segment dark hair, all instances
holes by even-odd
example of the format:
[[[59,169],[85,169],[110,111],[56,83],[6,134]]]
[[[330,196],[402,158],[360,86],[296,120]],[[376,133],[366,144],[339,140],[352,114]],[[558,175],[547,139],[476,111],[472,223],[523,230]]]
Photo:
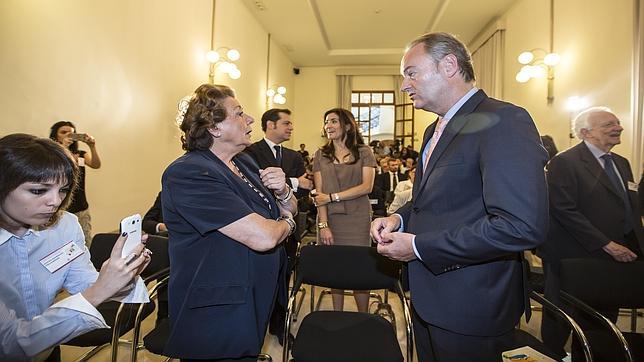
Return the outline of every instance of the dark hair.
[[[348,110],[341,108],[334,108],[325,112],[324,119],[330,114],[334,113],[338,116],[345,138],[344,142],[346,146],[350,151],[354,159],[348,164],[354,164],[360,159],[358,147],[360,144],[364,144],[361,137],[358,133],[355,119],[352,113]],[[321,152],[324,157],[332,161],[336,160],[340,162],[335,156],[335,150],[332,139],[330,140],[321,148]],[[347,125],[349,129],[347,130]]]
[[[471,82],[475,80],[475,76],[473,68],[470,54],[465,45],[454,36],[450,34],[441,32],[435,33],[427,33],[413,40],[407,47],[407,50],[419,44],[423,44],[425,50],[434,60],[437,63],[449,54],[455,55],[460,71],[459,71],[465,82]]]
[[[542,135],[541,138],[542,143],[548,154],[548,159],[550,159],[555,156],[558,152],[558,150],[555,143],[553,138],[549,135]]]
[[[58,141],[58,130],[64,126],[68,126],[74,129],[74,133],[76,130],[76,126],[70,121],[61,120],[57,122],[51,126],[49,138],[58,143],[62,143]],[[68,147],[70,151],[74,154],[78,154],[78,141],[73,141]]]
[[[230,87],[223,85],[202,84],[196,90],[189,102],[187,110],[179,127],[184,134],[181,136],[182,148],[187,151],[206,150],[212,146],[213,137],[207,130],[226,119],[227,115],[223,102],[228,97],[235,97],[234,92]]]
[[[26,134],[13,134],[0,138],[0,189],[0,206],[8,195],[22,184],[26,182],[50,182],[65,183],[69,186],[69,190],[54,216],[44,225],[45,227],[55,224],[61,216],[63,210],[67,207],[71,200],[71,196],[77,184],[78,168],[71,155],[62,145],[49,139],[41,138]],[[7,221],[0,218],[0,227],[4,227]]]
[[[290,115],[291,115],[291,111],[288,109],[284,109],[272,108],[267,111],[262,115],[261,119],[261,123],[262,131],[266,133],[267,127],[267,123],[268,121],[272,121],[277,122],[280,118],[279,113],[284,113]]]

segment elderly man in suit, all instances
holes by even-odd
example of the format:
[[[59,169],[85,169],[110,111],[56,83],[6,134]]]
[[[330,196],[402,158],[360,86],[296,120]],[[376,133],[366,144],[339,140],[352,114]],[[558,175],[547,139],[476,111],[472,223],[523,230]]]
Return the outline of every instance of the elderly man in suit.
[[[440,117],[426,129],[424,137],[411,200],[393,215],[373,220],[371,231],[380,253],[393,259],[409,262],[409,276],[417,350],[420,361],[500,361],[502,351],[515,347],[512,331],[524,312],[529,316],[528,294],[522,263],[522,252],[543,243],[547,229],[547,192],[543,168],[548,157],[532,119],[524,109],[489,97],[474,86],[474,74],[470,56],[465,46],[452,35],[444,33],[424,34],[410,43],[401,62],[403,78],[402,90],[409,94],[416,108],[435,113]]]
[[[574,132],[582,142],[555,156],[547,165],[547,180],[549,188],[550,226],[547,241],[538,251],[544,262],[545,280],[545,297],[559,305],[560,280],[559,275],[559,263],[562,258],[591,258],[625,262],[632,262],[642,255],[644,239],[637,196],[637,188],[628,160],[610,151],[621,142],[620,137],[623,129],[618,118],[607,107],[594,107],[580,113],[573,121]],[[555,351],[563,355],[563,347],[569,335],[569,329],[550,314],[544,313],[542,321],[543,341]],[[614,322],[617,318],[618,310],[602,310],[603,314]],[[583,325],[589,325],[578,316],[574,318]]]
[[[307,178],[304,161],[300,153],[291,149],[284,147],[282,143],[289,140],[294,129],[290,110],[274,108],[268,110],[262,115],[261,124],[265,137],[261,140],[252,144],[246,148],[245,152],[255,159],[261,169],[269,167],[280,167],[286,175],[286,182],[293,190],[298,198],[306,196],[313,187],[313,181]],[[276,335],[281,345],[282,342],[286,311],[284,307],[276,303],[271,318],[269,329],[269,333]],[[292,234],[284,244],[288,258],[287,269],[287,282],[294,265],[298,241]]]

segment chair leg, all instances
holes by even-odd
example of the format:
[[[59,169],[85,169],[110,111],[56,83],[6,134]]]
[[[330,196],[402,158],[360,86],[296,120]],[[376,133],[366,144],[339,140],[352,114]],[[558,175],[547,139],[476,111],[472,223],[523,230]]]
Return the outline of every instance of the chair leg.
[[[303,304],[306,292],[306,290],[303,286],[299,289],[299,293],[301,293],[301,295],[297,303],[296,304],[296,309],[294,314],[293,315],[293,321],[296,322],[298,318],[299,313]]]
[[[396,320],[396,318],[392,308],[390,304],[386,303],[381,303],[375,302],[376,304],[376,309],[373,313],[373,314],[378,315],[386,319],[388,318],[393,327],[394,331],[397,331]]]

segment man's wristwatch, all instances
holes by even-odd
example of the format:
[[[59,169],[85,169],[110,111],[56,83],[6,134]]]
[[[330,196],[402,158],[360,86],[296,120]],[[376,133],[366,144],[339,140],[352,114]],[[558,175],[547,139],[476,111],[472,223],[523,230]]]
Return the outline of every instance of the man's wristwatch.
[[[325,229],[323,228],[328,228],[328,224],[325,220],[325,222],[320,222],[317,224],[318,230]]]

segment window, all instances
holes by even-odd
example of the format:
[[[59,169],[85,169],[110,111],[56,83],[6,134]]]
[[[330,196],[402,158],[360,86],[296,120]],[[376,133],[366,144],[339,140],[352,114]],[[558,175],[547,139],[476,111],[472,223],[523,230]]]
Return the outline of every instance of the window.
[[[373,140],[394,139],[394,91],[353,91],[351,95],[351,110],[356,120],[366,144],[368,144]]]

